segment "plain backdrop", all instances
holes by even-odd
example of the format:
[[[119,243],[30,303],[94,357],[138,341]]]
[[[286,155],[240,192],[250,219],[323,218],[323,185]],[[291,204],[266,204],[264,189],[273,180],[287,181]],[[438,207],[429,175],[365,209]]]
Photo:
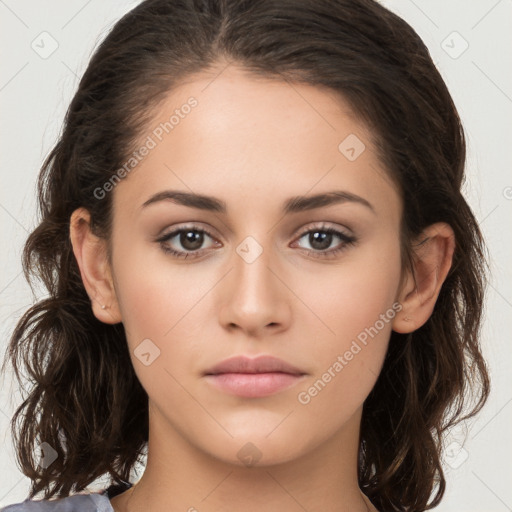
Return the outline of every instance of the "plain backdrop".
[[[464,192],[478,219],[490,250],[492,274],[486,302],[482,344],[491,371],[492,392],[488,403],[477,419],[449,433],[444,464],[448,485],[444,500],[436,510],[444,512],[499,512],[512,510],[512,346],[510,335],[512,324],[512,241],[512,133],[510,120],[512,113],[512,70],[510,66],[512,43],[512,0],[383,0],[384,4],[411,24],[425,42],[453,97],[465,127],[468,146],[467,179]],[[0,35],[1,39],[0,98],[1,106],[0,147],[0,348],[2,357],[14,325],[34,299],[21,271],[21,250],[26,237],[36,224],[35,185],[41,163],[57,139],[65,112],[93,50],[119,18],[139,2],[124,0],[70,0],[28,1],[0,0]],[[17,468],[11,444],[9,420],[20,399],[20,394],[8,373],[0,384],[0,507],[23,500],[28,496],[29,481]],[[89,490],[100,488],[103,482],[99,482]]]

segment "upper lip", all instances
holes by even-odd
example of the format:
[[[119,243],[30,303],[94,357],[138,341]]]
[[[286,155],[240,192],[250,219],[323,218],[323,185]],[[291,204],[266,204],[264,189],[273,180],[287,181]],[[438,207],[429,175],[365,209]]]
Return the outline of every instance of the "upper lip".
[[[237,356],[227,359],[212,367],[205,372],[205,375],[211,375],[227,373],[266,373],[277,372],[301,375],[305,374],[300,369],[282,360],[272,356],[261,356],[254,358],[243,356]]]

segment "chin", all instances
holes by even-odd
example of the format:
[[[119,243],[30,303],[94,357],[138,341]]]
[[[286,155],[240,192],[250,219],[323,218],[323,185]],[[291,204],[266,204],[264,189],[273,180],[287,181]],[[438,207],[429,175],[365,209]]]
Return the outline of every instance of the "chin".
[[[324,437],[320,432],[316,436],[314,431],[306,429],[302,426],[290,425],[285,426],[274,421],[271,429],[267,422],[255,421],[242,428],[229,430],[234,437],[227,439],[223,436],[215,445],[206,445],[202,443],[202,449],[208,452],[214,457],[228,464],[243,467],[255,467],[274,466],[287,463],[302,457],[314,449]]]

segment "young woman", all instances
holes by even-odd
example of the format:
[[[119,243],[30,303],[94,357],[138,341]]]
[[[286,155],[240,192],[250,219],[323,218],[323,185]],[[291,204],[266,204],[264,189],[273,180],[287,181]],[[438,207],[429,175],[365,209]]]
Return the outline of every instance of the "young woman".
[[[23,365],[35,383],[11,422],[20,468],[33,481],[29,499],[3,510],[164,511],[422,511],[439,503],[445,490],[440,444],[447,428],[479,411],[488,396],[489,381],[478,343],[486,268],[484,243],[476,221],[461,192],[465,161],[465,137],[454,103],[423,42],[408,24],[373,0],[208,0],[202,1],[146,0],[121,19],[95,52],[69,108],[62,135],[45,162],[39,180],[40,224],[25,242],[24,270],[42,279],[50,294],[27,311],[12,334],[8,355],[19,377]],[[111,485],[99,493],[84,492],[89,484],[108,474]],[[147,454],[145,472],[134,486],[131,469]]]

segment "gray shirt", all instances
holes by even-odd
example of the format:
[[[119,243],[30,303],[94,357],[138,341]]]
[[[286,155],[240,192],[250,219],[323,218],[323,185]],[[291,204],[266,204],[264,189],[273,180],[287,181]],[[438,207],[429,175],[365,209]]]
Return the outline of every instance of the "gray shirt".
[[[107,488],[99,492],[84,494],[76,494],[65,498],[45,500],[32,500],[26,499],[25,501],[2,508],[0,512],[115,512],[110,503],[110,499],[130,488],[133,484],[126,482],[121,484],[114,484]]]

